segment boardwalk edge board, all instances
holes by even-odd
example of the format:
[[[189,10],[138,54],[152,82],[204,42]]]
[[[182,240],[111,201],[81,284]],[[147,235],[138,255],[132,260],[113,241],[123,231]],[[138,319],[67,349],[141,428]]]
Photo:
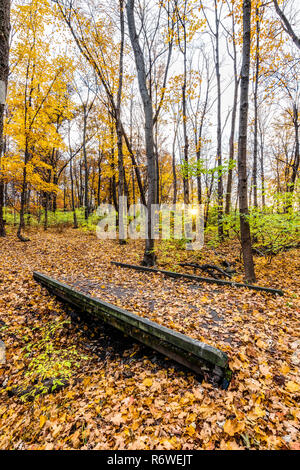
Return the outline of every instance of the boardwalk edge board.
[[[284,293],[282,290],[248,284],[233,282],[235,281],[229,281],[216,279],[197,276],[188,274],[162,270],[160,269],[128,264],[117,262],[112,261],[111,264],[121,268],[131,269],[143,272],[148,272],[159,273],[172,278],[185,279],[193,281],[201,282],[220,285],[222,286],[241,287],[273,294],[277,294],[283,297]]]
[[[228,366],[228,356],[223,351],[163,326],[159,324],[101,300],[90,296],[79,291],[44,274],[38,272],[34,272],[32,277],[50,292],[65,302],[84,313],[101,319],[108,324],[118,329],[124,333],[151,348],[163,354],[190,369],[194,372],[205,377],[211,375],[218,384],[223,384],[224,380],[228,382],[230,379],[231,373]]]

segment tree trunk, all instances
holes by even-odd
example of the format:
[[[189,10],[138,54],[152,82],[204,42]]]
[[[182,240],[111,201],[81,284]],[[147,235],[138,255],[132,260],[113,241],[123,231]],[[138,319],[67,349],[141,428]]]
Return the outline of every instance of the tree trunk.
[[[292,27],[288,20],[281,9],[280,8],[277,0],[273,0],[274,5],[276,11],[282,22],[283,28],[290,36],[295,44],[300,50],[300,39],[295,32]]]
[[[4,115],[9,71],[9,47],[10,25],[10,7],[11,3],[10,0],[1,0],[0,9],[0,236],[3,237],[6,235],[5,230],[5,225],[3,212],[4,208],[4,182],[2,176],[2,161],[4,143],[3,136]]]
[[[229,144],[229,165],[227,182],[225,204],[225,214],[229,214],[231,209],[232,187],[233,174],[234,154],[234,143],[236,124],[236,120],[238,101],[238,97],[239,79],[237,68],[237,53],[235,31],[235,20],[234,13],[232,10],[232,28],[233,58],[234,80],[234,96],[232,113],[231,122],[231,130]]]
[[[260,27],[259,10],[256,6],[256,48],[255,55],[256,53],[255,70],[255,78],[254,101],[254,139],[253,162],[253,170],[252,177],[253,189],[254,207],[258,208],[257,185],[257,175],[258,143],[258,86],[259,80],[260,58],[260,53],[259,49],[260,45]]]
[[[98,177],[97,194],[97,204],[99,208],[101,201],[101,182],[102,178],[101,161],[101,157],[99,157],[98,164]]]
[[[28,144],[26,143],[24,158],[24,165],[22,183],[21,195],[20,204],[20,219],[17,233],[17,237],[18,237],[20,241],[25,242],[29,241],[27,238],[23,237],[22,233],[22,229],[23,231],[25,227],[25,210],[26,204],[27,182],[27,164],[30,158],[29,152],[28,149]]]
[[[230,212],[231,205],[232,189],[233,174],[234,154],[234,141],[236,121],[237,108],[238,94],[238,80],[235,81],[234,100],[232,113],[231,130],[229,145],[229,164],[227,184],[226,192],[225,213],[228,215]]]
[[[44,231],[47,231],[48,227],[48,212],[49,200],[49,196],[48,192],[44,192]]]
[[[300,160],[299,145],[299,115],[298,108],[296,104],[294,104],[293,109],[293,121],[295,136],[295,151],[294,158],[292,166],[292,172],[289,184],[289,193],[293,193],[295,186],[296,180],[298,173]]]
[[[111,167],[113,174],[114,175],[110,178],[111,192],[111,199],[114,205],[116,211],[118,212],[119,208],[118,207],[117,192],[117,188],[115,172],[115,150],[113,144],[112,145],[111,152],[111,156],[112,160],[111,163]]]
[[[147,205],[148,211],[148,216],[147,225],[148,229],[143,264],[147,266],[151,266],[155,265],[156,259],[154,251],[154,240],[152,237],[152,222],[151,211],[152,207],[155,203],[156,197],[156,176],[154,144],[153,121],[153,115],[152,100],[147,87],[147,81],[144,58],[142,50],[140,46],[136,30],[134,14],[134,0],[128,0],[126,8],[128,21],[130,38],[134,54],[136,67],[138,76],[139,89],[143,104],[145,119],[145,135],[146,145],[147,165],[148,187],[148,201]]]
[[[183,180],[184,188],[184,203],[189,205],[189,198],[190,200],[189,191],[189,143],[187,129],[187,106],[186,99],[187,77],[187,56],[186,33],[184,27],[184,50],[183,54],[184,58],[184,80],[182,88],[182,105],[183,117],[182,115],[183,123],[184,149],[184,176]]]
[[[250,61],[251,25],[251,0],[243,0],[243,58],[241,74],[241,84],[239,130],[238,157],[238,187],[239,199],[241,240],[245,273],[246,282],[255,282],[255,277],[251,238],[250,230],[247,194],[247,140],[248,118],[248,106]]]
[[[76,229],[78,228],[78,224],[77,220],[75,204],[74,187],[73,173],[73,169],[72,158],[70,161],[70,170],[71,188],[71,199],[72,203],[73,221],[73,225],[74,229]]]
[[[84,180],[84,196],[85,216],[85,220],[87,221],[89,217],[89,196],[88,192],[89,180],[89,171],[87,157],[86,141],[87,131],[87,127],[88,111],[87,106],[83,105],[84,110],[84,114],[83,119],[84,117],[83,128],[83,145],[84,169],[85,173]]]
[[[217,83],[217,164],[219,168],[218,173],[218,188],[217,192],[218,196],[218,232],[219,238],[223,238],[223,220],[222,222],[223,214],[223,189],[222,162],[222,138],[221,115],[221,83],[220,70],[219,47],[219,27],[220,21],[218,17],[218,13],[217,0],[215,0],[215,24],[216,28],[215,39],[216,43],[215,48],[215,60]]]
[[[172,160],[172,164],[173,182],[173,204],[176,204],[177,200],[177,181],[176,164],[176,156],[175,151],[173,148]]]
[[[123,76],[124,49],[125,33],[124,10],[124,0],[119,0],[120,18],[121,40],[120,54],[119,67],[119,82],[117,100],[117,106],[116,111],[117,115],[116,124],[117,141],[118,153],[118,160],[119,182],[118,186],[119,192],[119,203],[118,205],[119,209],[118,214],[119,236],[119,244],[126,244],[126,234],[123,229],[125,221],[124,218],[125,217],[123,204],[120,204],[120,198],[125,196],[125,171],[124,167],[123,146],[123,138],[121,124],[121,100],[122,96]]]
[[[261,124],[261,120],[259,120],[259,124],[260,144],[260,160],[261,180],[261,186],[262,206],[262,210],[264,211],[266,203],[265,198],[265,182],[264,163],[264,132],[263,128]]]

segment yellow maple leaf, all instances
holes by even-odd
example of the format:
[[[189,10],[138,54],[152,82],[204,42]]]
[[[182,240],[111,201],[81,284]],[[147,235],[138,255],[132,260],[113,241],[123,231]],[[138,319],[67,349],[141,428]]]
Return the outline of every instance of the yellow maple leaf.
[[[189,415],[186,420],[188,422],[194,422],[197,416],[196,413],[193,413]]]
[[[46,416],[42,415],[40,417],[40,428],[42,428],[47,420]]]
[[[300,389],[300,385],[295,382],[291,381],[289,381],[286,386],[287,389],[291,392],[298,392]]]
[[[285,375],[286,374],[290,371],[290,367],[286,364],[283,364],[281,368],[280,367],[280,372]]]
[[[188,435],[192,437],[195,434],[196,430],[195,432],[195,427],[191,424],[188,428],[187,426],[186,432]]]
[[[261,417],[263,417],[265,415],[265,411],[262,409],[257,405],[256,404],[254,412],[256,416]]]
[[[144,385],[147,387],[151,387],[153,383],[153,380],[150,378],[146,378],[148,379],[144,379],[143,384]]]

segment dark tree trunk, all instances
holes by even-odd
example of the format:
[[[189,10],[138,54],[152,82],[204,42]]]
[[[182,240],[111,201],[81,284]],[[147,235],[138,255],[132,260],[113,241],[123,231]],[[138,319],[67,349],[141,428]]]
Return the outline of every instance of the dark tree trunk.
[[[258,205],[257,186],[258,149],[258,88],[259,80],[260,58],[260,27],[259,10],[256,6],[256,48],[255,55],[256,53],[255,68],[255,77],[254,100],[254,139],[253,162],[253,171],[252,176],[254,205],[257,209]]]
[[[3,139],[3,127],[5,107],[8,80],[9,70],[9,47],[10,25],[10,8],[11,4],[10,0],[1,0],[0,7],[0,236],[5,237],[5,225],[3,213],[4,207],[4,183],[1,172],[2,172],[2,164],[1,160],[3,155],[4,140]]]
[[[78,187],[78,201],[79,207],[80,209],[83,205],[83,195],[84,191],[83,187],[82,170],[82,163],[80,160],[79,165],[79,181],[77,181],[77,177],[75,175],[75,179],[77,183]]]
[[[63,200],[63,209],[65,213],[67,210],[67,180],[65,174],[64,177],[64,183]]]
[[[124,197],[126,193],[125,190],[125,173],[123,151],[123,138],[121,124],[121,104],[123,81],[123,73],[124,51],[125,32],[124,11],[124,0],[119,0],[120,18],[121,42],[120,52],[119,69],[119,82],[117,100],[117,106],[116,111],[117,115],[116,124],[117,141],[118,153],[118,160],[119,182],[118,186],[119,192],[119,203],[118,205],[119,209],[118,213],[119,235],[119,243],[122,244],[126,243],[126,234],[123,229],[124,228],[125,220],[124,208],[123,204],[120,204],[120,197]]]
[[[265,208],[266,203],[265,200],[265,183],[264,164],[264,153],[262,148],[261,150],[260,162],[261,170],[261,182],[262,200],[262,210],[266,209]]]
[[[288,192],[293,193],[295,186],[296,180],[298,173],[300,160],[299,147],[299,113],[298,108],[296,104],[294,104],[293,109],[293,121],[295,136],[295,150],[293,162],[292,167],[292,172],[289,183],[289,187]]]
[[[266,203],[265,200],[265,182],[264,161],[264,132],[260,119],[259,121],[259,126],[260,146],[260,162],[261,180],[261,184],[262,210],[264,211]]]
[[[55,191],[52,195],[52,212],[55,214],[57,210],[57,194]],[[56,174],[55,176],[54,174],[53,179],[53,183],[56,187],[58,184],[59,180]]]
[[[5,237],[6,235],[5,227],[4,212],[4,185],[3,181],[0,181],[0,237]],[[1,133],[1,129],[0,131]]]
[[[110,177],[111,193],[111,198],[112,200],[116,211],[118,212],[118,207],[117,192],[117,188],[115,172],[115,150],[113,145],[112,143],[111,155],[112,159],[111,164],[111,166],[113,174],[111,178]]]
[[[70,170],[71,188],[71,200],[72,204],[73,220],[73,225],[74,229],[76,229],[78,228],[78,224],[77,220],[75,203],[74,188],[73,168],[72,160],[71,158],[70,163]]]
[[[218,173],[218,188],[217,192],[218,196],[218,234],[221,239],[224,235],[223,230],[223,220],[222,222],[223,214],[223,179],[221,165],[222,167],[222,138],[221,115],[221,82],[220,69],[219,46],[219,29],[220,21],[218,17],[218,11],[217,0],[215,0],[215,27],[216,25],[215,39],[216,43],[215,48],[215,60],[217,83],[217,163],[219,168]]]
[[[274,5],[277,13],[281,20],[283,25],[283,29],[289,34],[293,41],[300,50],[300,39],[297,35],[286,17],[283,12],[280,8],[278,4],[278,0],[273,0]]]
[[[181,52],[183,56],[183,74],[182,97],[182,112],[183,134],[184,143],[183,160],[183,184],[184,200],[184,204],[189,204],[190,196],[190,190],[189,185],[190,181],[189,174],[189,142],[187,124],[187,118],[188,120],[187,111],[187,28],[186,22],[187,20],[187,0],[184,0],[183,5],[184,10],[182,15],[180,14],[177,0],[175,2],[176,7],[176,11],[178,19],[178,44]],[[181,36],[180,27],[183,33],[183,37],[181,40]]]
[[[183,180],[184,188],[184,203],[189,205],[189,198],[190,200],[189,191],[189,143],[187,129],[187,106],[186,99],[187,77],[187,63],[186,38],[185,27],[184,30],[184,54],[183,52],[184,58],[184,81],[182,89],[182,98],[183,124],[184,146],[184,176]]]
[[[89,185],[89,171],[87,157],[86,138],[87,140],[87,128],[88,110],[87,106],[82,107],[84,108],[84,114],[83,119],[84,117],[83,128],[83,145],[84,169],[85,174],[84,177],[84,198],[85,216],[85,220],[88,220],[89,216],[89,195],[88,191]]]
[[[25,228],[25,210],[26,204],[27,182],[27,164],[30,158],[29,152],[28,149],[28,144],[26,144],[24,158],[24,165],[22,181],[22,185],[20,203],[20,217],[17,235],[20,241],[24,242],[29,241],[27,238],[23,237],[22,232]]]
[[[48,228],[48,212],[49,200],[49,196],[48,192],[44,192],[44,230],[46,231]]]
[[[251,24],[251,0],[243,0],[243,58],[241,74],[241,90],[240,107],[239,130],[238,159],[238,187],[239,199],[241,240],[246,281],[249,282],[255,282],[255,276],[250,229],[248,204],[247,195],[247,140],[248,118],[248,105],[249,84],[250,62]]]
[[[173,204],[176,204],[177,200],[177,181],[176,164],[176,158],[175,149],[173,149],[172,162],[173,181]]]
[[[99,208],[101,201],[101,183],[102,179],[101,162],[101,158],[100,156],[98,163],[98,177],[97,194],[97,204]]]

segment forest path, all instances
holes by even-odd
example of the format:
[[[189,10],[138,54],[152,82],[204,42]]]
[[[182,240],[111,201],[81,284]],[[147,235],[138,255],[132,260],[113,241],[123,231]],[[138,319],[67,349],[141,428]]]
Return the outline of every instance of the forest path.
[[[32,231],[30,243],[24,244],[16,241],[15,234],[0,240],[0,334],[7,347],[7,367],[0,369],[1,418],[0,448],[48,448],[169,449],[257,448],[264,449],[297,448],[299,431],[300,364],[299,305],[299,280],[296,276],[299,254],[295,249],[277,256],[269,266],[261,257],[257,259],[258,282],[283,288],[287,295],[279,297],[247,290],[206,285],[201,286],[181,280],[166,279],[162,276],[123,271],[110,265],[111,260],[138,264],[142,254],[142,242],[120,246],[114,241],[101,242],[93,234],[68,229],[65,233]],[[66,348],[75,347],[80,356],[87,355],[90,359],[78,359],[76,367],[72,365],[71,386],[55,395],[48,395],[31,404],[8,398],[5,389],[30,379],[25,375],[33,357],[25,358],[24,347],[39,343],[49,325],[66,322],[69,318],[62,304],[45,292],[31,277],[34,270],[46,273],[59,280],[71,282],[87,292],[224,350],[230,358],[230,367],[235,373],[228,391],[218,390],[205,383],[200,385],[195,377],[141,348],[131,341],[124,341],[110,331],[99,328],[92,333],[83,323],[60,326],[53,340],[60,355]],[[172,269],[174,264],[192,257],[190,253],[159,246],[159,258],[162,266]],[[222,249],[221,256],[236,259],[237,247],[233,243]],[[202,253],[193,255],[216,262],[214,251],[205,247]]]

